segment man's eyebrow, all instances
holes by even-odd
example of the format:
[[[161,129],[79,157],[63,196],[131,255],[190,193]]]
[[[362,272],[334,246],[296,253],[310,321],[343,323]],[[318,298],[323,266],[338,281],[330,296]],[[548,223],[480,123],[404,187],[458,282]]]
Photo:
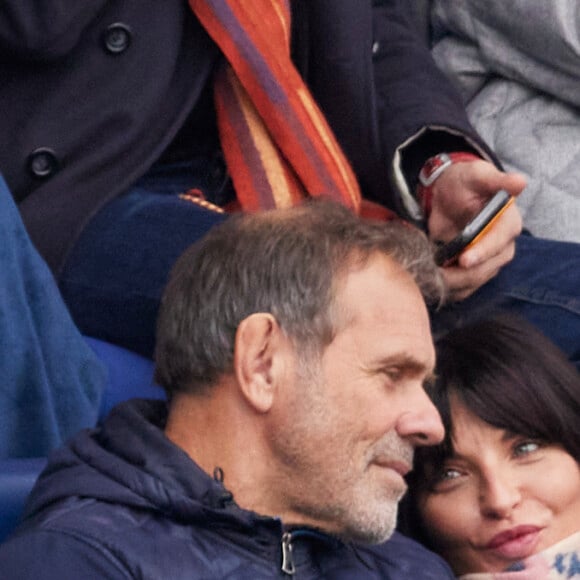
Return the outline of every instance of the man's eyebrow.
[[[377,367],[385,369],[395,366],[401,367],[403,369],[408,371],[427,374],[427,379],[432,380],[435,378],[435,372],[431,365],[424,362],[406,353],[401,353],[399,354],[390,355],[378,361]]]

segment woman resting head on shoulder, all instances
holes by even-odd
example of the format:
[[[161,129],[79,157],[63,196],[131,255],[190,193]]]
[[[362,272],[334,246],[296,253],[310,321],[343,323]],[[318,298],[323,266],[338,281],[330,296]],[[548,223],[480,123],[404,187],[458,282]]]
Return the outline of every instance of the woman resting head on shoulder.
[[[531,326],[517,319],[502,316],[453,331],[437,344],[437,377],[429,392],[443,419],[447,435],[441,445],[417,450],[414,469],[411,476],[403,530],[411,533],[445,558],[458,576],[474,579],[535,579],[580,577],[580,373],[550,341]]]

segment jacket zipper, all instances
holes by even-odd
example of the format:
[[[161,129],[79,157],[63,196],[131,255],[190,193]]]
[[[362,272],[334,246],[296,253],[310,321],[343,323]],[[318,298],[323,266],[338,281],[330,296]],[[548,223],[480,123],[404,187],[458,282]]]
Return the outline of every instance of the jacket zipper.
[[[293,549],[291,541],[292,541],[291,533],[285,532],[282,537],[281,543],[282,547],[282,570],[285,574],[290,575],[294,575],[296,571],[293,559],[293,555],[292,553]]]

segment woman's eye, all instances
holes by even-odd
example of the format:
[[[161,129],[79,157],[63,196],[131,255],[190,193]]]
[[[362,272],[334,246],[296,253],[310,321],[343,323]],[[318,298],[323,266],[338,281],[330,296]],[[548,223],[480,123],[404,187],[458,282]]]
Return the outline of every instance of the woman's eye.
[[[438,479],[440,481],[447,481],[456,479],[461,476],[461,474],[457,469],[449,468],[444,468],[440,473]]]
[[[462,477],[463,473],[456,468],[446,467],[438,471],[431,480],[431,489],[433,492],[444,491],[453,487],[456,482]]]
[[[526,456],[536,451],[540,448],[540,444],[534,441],[525,441],[514,444],[513,452],[516,457],[521,457]]]

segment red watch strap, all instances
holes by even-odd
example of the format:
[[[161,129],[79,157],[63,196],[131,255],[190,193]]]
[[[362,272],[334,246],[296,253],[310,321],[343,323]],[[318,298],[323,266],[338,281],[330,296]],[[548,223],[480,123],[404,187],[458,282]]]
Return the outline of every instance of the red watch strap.
[[[419,174],[419,182],[417,188],[417,196],[423,212],[424,218],[428,220],[432,207],[433,185],[440,175],[450,166],[456,163],[478,160],[482,158],[470,152],[453,152],[451,153],[441,153],[428,159],[423,166]]]

